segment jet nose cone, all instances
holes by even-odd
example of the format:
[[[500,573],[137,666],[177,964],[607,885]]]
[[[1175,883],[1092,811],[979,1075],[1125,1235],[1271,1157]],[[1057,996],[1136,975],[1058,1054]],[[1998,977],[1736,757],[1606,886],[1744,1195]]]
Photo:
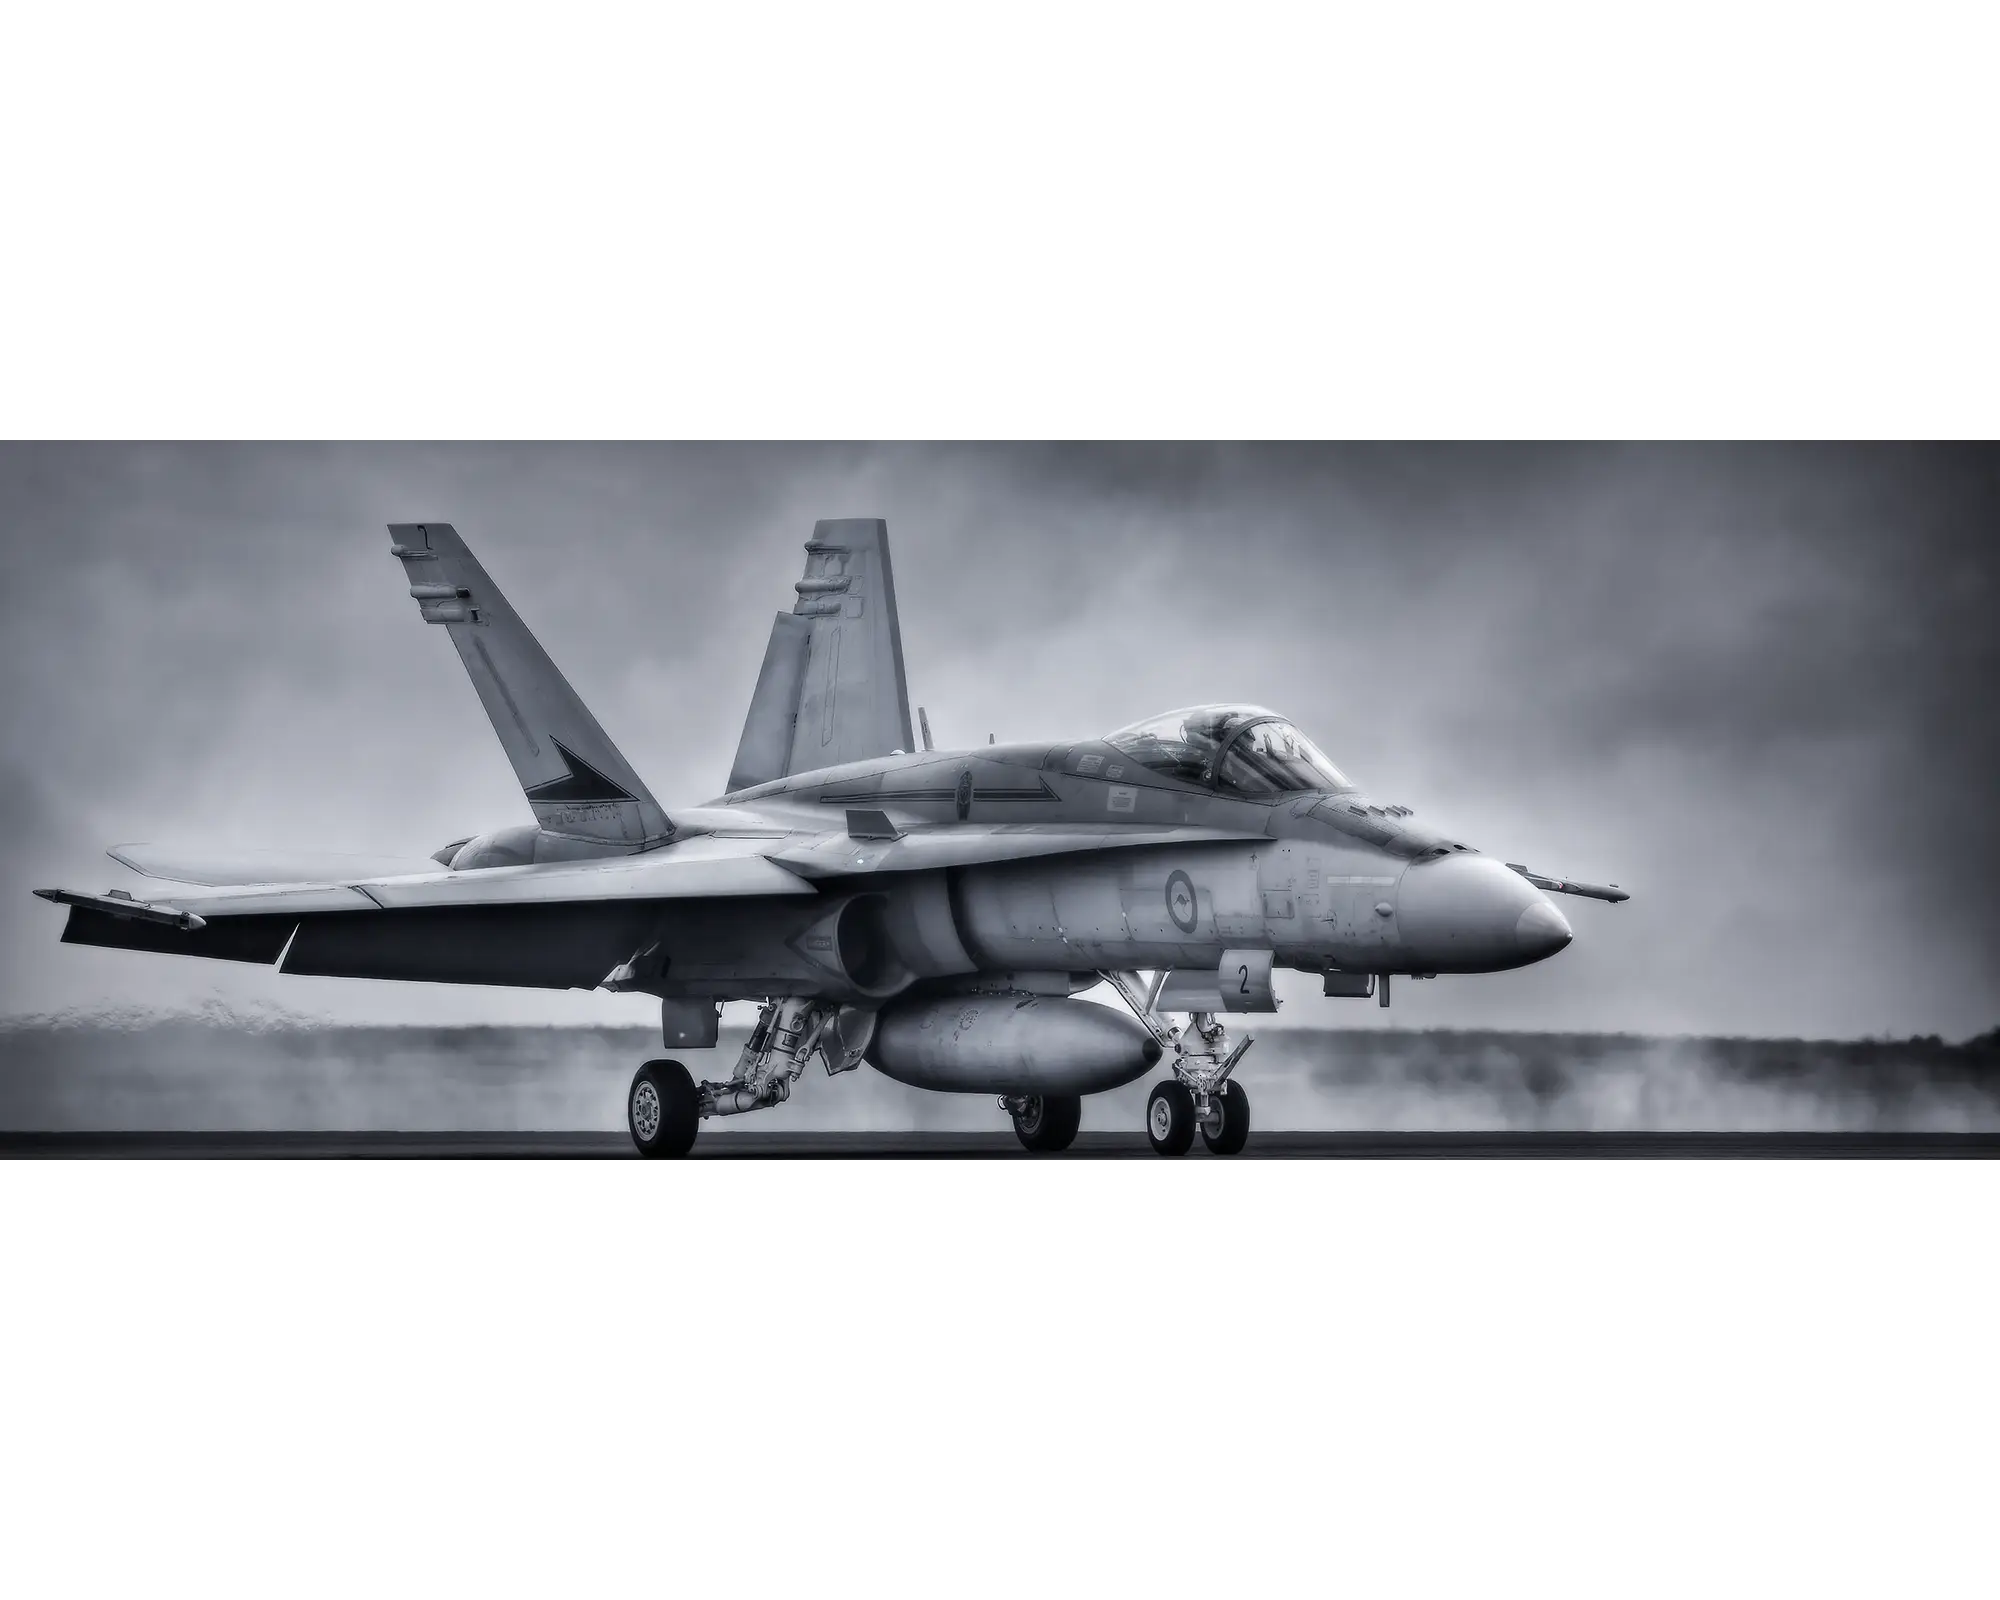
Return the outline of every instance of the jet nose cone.
[[[1565,947],[1573,937],[1571,928],[1560,912],[1545,900],[1540,900],[1522,912],[1515,926],[1515,937],[1523,955],[1529,960],[1539,960],[1556,953]]]
[[[1569,939],[1569,927],[1536,888],[1501,863],[1473,852],[1413,863],[1404,873],[1398,886],[1395,920],[1403,954],[1419,972],[1493,972],[1521,967],[1556,951]]]

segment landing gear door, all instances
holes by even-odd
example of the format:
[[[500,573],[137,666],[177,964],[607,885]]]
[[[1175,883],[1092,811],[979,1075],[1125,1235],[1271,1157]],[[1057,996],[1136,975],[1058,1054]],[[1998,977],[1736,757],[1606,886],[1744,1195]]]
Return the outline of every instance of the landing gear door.
[[[1154,1009],[1168,1013],[1275,1012],[1278,1007],[1272,980],[1274,958],[1271,950],[1226,950],[1218,969],[1174,969],[1163,985]]]
[[[1225,950],[1219,969],[1220,987],[1224,1009],[1231,1012],[1275,1012],[1278,1004],[1273,989],[1274,952],[1267,950]]]

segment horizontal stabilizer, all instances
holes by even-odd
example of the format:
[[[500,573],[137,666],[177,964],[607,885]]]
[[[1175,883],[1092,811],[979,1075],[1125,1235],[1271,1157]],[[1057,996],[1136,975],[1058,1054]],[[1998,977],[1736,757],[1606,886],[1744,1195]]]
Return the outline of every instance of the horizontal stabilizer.
[[[148,878],[213,887],[341,881],[408,876],[435,872],[436,863],[429,859],[305,850],[257,850],[220,847],[175,847],[140,843],[115,845],[107,853],[115,860]]]

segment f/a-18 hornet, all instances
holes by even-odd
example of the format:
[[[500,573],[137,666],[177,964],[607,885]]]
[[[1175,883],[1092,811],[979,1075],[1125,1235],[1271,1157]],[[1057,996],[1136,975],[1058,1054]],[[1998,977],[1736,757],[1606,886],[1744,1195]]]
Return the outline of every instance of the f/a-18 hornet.
[[[815,1056],[833,1076],[863,1065],[925,1090],[995,1095],[1029,1150],[1062,1151],[1078,1132],[1082,1098],[1157,1071],[1145,1128],[1160,1154],[1240,1152],[1250,1131],[1250,1100],[1233,1074],[1252,1038],[1229,1039],[1225,1017],[1275,1011],[1274,967],[1321,975],[1325,996],[1390,1001],[1390,978],[1517,969],[1563,950],[1572,932],[1549,892],[1620,901],[1623,891],[1531,873],[1417,824],[1406,807],[1373,803],[1282,715],[1226,703],[1170,712],[1092,740],[935,750],[921,709],[922,749],[913,737],[885,523],[849,518],[816,524],[791,610],[776,617],[724,794],[699,806],[667,812],[612,743],[450,524],[391,524],[390,538],[423,621],[443,629],[456,648],[523,788],[535,822],[450,842],[427,859],[388,861],[307,852],[241,856],[128,844],[109,853],[136,873],[182,886],[158,898],[36,890],[70,908],[65,942],[265,963],[299,974],[649,993],[660,998],[666,1050],[715,1047],[722,1001],[755,1001],[760,1014],[729,1078],[699,1082],[672,1058],[640,1065],[626,1098],[630,1134],[645,1155],[685,1155],[704,1120],[780,1105]],[[1075,998],[1102,981],[1115,1004]]]

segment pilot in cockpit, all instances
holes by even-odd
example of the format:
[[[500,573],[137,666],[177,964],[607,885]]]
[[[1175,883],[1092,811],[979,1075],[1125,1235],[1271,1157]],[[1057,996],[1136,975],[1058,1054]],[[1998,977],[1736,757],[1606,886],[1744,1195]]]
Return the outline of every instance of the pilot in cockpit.
[[[1107,742],[1140,764],[1169,778],[1250,798],[1266,798],[1289,793],[1353,788],[1345,776],[1289,721],[1261,707],[1221,705],[1179,710],[1109,734]]]

